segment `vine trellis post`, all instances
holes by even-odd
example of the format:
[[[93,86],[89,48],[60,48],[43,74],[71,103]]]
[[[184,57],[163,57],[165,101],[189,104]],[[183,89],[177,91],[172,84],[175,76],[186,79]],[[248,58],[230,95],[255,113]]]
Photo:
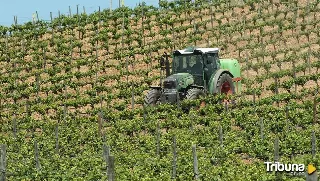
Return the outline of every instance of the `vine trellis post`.
[[[126,57],[126,81],[127,85],[128,83],[129,79],[128,81],[129,75],[129,64],[128,57]]]
[[[6,181],[6,164],[7,166],[6,161],[6,145],[2,144],[0,148],[0,173],[1,171],[0,175],[1,173],[0,181]]]
[[[108,161],[108,166],[107,173],[108,181],[115,181],[115,172],[114,167],[115,169],[114,165],[115,166],[114,164],[115,158],[113,155],[108,155],[108,159],[107,163]]]
[[[141,19],[142,17],[141,25],[142,29],[143,41],[143,47],[146,45],[144,31],[145,31],[144,28],[144,22],[145,16],[144,7],[144,3],[142,3],[142,10],[141,14],[142,12],[141,17],[142,15]]]
[[[276,137],[274,143],[274,162],[279,162],[280,158],[279,153],[279,139],[280,138]],[[280,174],[279,176],[278,172],[275,172],[276,177],[279,178]]]
[[[176,177],[177,161],[177,153],[176,146],[177,148],[176,143],[176,136],[174,136],[173,139],[173,144],[172,142],[173,150],[173,155],[172,170],[172,179],[175,179]]]
[[[106,171],[107,169],[106,174],[108,174],[108,161],[110,154],[110,147],[108,146],[104,143],[103,142],[103,155],[106,165]],[[104,141],[105,143],[105,134],[104,136]]]
[[[313,130],[311,135],[311,139],[312,147],[311,149],[312,159],[315,159],[316,153],[316,140],[315,131]],[[318,175],[317,171],[315,171],[311,174],[306,173],[306,181],[318,181]]]
[[[84,5],[83,8],[83,13],[86,14],[86,10]]]
[[[67,113],[67,109],[68,109],[66,104],[67,96],[67,88],[64,80],[63,84],[64,82],[64,94],[63,109],[63,121],[66,122]]]
[[[146,129],[147,125],[146,127],[147,119],[147,113],[146,106],[147,105],[143,104],[143,115],[144,125],[143,123],[144,127],[143,125],[144,129],[144,134],[146,134]]]
[[[248,53],[246,53],[246,59],[245,57],[246,62],[246,66],[247,66],[246,68],[247,72],[246,70],[247,74],[247,78],[249,78],[249,64],[248,57]]]
[[[41,88],[41,85],[40,76],[38,72],[36,75],[36,80],[37,94],[37,103],[40,103],[40,97],[39,93]]]
[[[54,43],[53,39],[54,41],[54,30],[53,19],[52,12],[50,12],[50,16],[51,26],[52,24],[51,29],[51,41],[50,39],[52,45]]]
[[[253,92],[253,104],[255,107],[256,101],[256,87],[254,87]]]
[[[16,112],[14,111],[13,125],[13,131],[14,137],[16,140],[17,136],[17,121]]]
[[[199,180],[200,178],[200,176],[198,168],[198,162],[196,150],[196,145],[192,145],[192,149],[193,161],[193,166],[194,176],[195,180]]]
[[[98,55],[99,49],[99,45],[98,47],[99,42],[97,39],[95,48],[96,50],[96,54],[95,59],[96,61],[95,70],[96,68],[95,73],[95,86],[97,86],[98,80],[98,76],[99,64],[98,66],[99,62],[98,64],[99,60],[99,53]],[[96,32],[96,35],[98,38],[99,34],[98,29]],[[96,89],[96,95],[97,93],[97,87]]]
[[[317,122],[317,92],[315,96],[314,95],[313,106],[313,124],[316,124]]]
[[[112,0],[110,0],[110,13],[112,13]]]
[[[210,15],[211,27],[212,30],[213,28],[213,12],[211,4],[210,6],[210,13],[209,11]]]
[[[57,123],[55,127],[55,137],[56,141],[55,139],[56,143],[55,148],[56,154],[59,154],[59,123]]]
[[[121,39],[121,43],[122,49],[121,54],[121,58],[122,60],[124,45],[124,33],[125,29],[124,31],[125,26],[124,28],[125,24],[125,16],[123,11],[122,14],[122,26]]]
[[[295,60],[292,60],[293,72],[293,77],[295,81],[296,78],[296,71]],[[295,82],[294,85],[295,93],[297,93],[297,85]],[[296,54],[296,53],[295,52],[295,54]]]
[[[309,74],[311,74],[311,60],[310,55],[311,57],[311,50],[310,45],[309,43],[309,47],[307,55],[308,63]]]
[[[36,169],[39,170],[41,169],[41,165],[39,160],[39,156],[38,145],[37,140],[34,141],[35,156]]]
[[[221,124],[219,127],[219,138],[220,146],[223,147],[223,132]]]
[[[72,17],[71,8],[69,5],[69,17],[71,18]]]
[[[157,125],[156,134],[157,135],[156,140],[157,145],[156,149],[156,153],[158,157],[160,154],[160,125],[158,121]]]
[[[198,32],[197,28],[197,26],[194,19],[193,22],[194,34],[197,35],[197,30]],[[194,46],[197,46],[197,43],[195,38],[194,42]],[[194,38],[194,37],[193,36],[193,38]]]
[[[316,154],[316,139],[315,132],[313,129],[312,134],[312,140],[311,138],[312,146],[312,158],[315,158]]]
[[[264,124],[263,119],[264,118],[260,117],[260,134],[261,140],[264,140]]]
[[[133,111],[134,109],[135,102],[134,95],[134,83],[132,80],[132,94],[131,105]]]
[[[172,26],[172,48],[173,50],[176,49],[175,42],[175,37],[174,26]]]

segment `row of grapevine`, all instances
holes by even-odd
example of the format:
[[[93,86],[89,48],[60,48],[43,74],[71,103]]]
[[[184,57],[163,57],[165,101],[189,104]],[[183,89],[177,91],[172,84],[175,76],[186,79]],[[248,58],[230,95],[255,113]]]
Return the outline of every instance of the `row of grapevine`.
[[[171,163],[173,155],[171,148],[172,138],[176,137],[177,153],[176,166],[176,180],[190,180],[199,172],[203,180],[213,180],[219,178],[229,180],[256,180],[261,177],[273,180],[274,175],[266,173],[263,161],[273,160],[273,141],[277,136],[280,140],[280,153],[282,161],[302,162],[306,164],[317,159],[310,158],[310,135],[314,131],[315,137],[319,137],[317,115],[318,106],[307,100],[313,99],[318,84],[319,32],[318,1],[288,4],[252,1],[241,4],[236,4],[225,1],[216,2],[198,1],[194,3],[181,1],[167,2],[162,0],[160,9],[144,5],[132,9],[123,7],[111,12],[107,10],[100,10],[93,14],[79,13],[69,16],[61,15],[50,22],[39,21],[5,27],[0,26],[0,119],[2,126],[0,130],[0,143],[7,145],[7,171],[16,175],[8,175],[9,180],[78,179],[92,180],[105,179],[106,163],[102,156],[104,143],[110,145],[115,159],[115,175],[118,180],[171,179]],[[160,76],[158,62],[160,55],[176,48],[182,49],[190,45],[223,47],[222,57],[234,57],[240,60],[245,91],[237,99],[238,104],[227,111],[214,100],[208,98],[208,106],[193,115],[186,115],[174,106],[164,105],[146,113],[141,106],[145,92],[150,84],[159,83]],[[196,144],[197,151],[198,169],[194,171],[191,145]],[[38,145],[40,170],[36,169],[34,159],[34,142]],[[264,139],[261,139],[260,117],[264,120]],[[286,115],[284,105],[291,106]],[[284,179],[292,180],[293,178],[284,175]],[[276,108],[271,105],[278,102]],[[219,147],[223,141],[223,148]]]

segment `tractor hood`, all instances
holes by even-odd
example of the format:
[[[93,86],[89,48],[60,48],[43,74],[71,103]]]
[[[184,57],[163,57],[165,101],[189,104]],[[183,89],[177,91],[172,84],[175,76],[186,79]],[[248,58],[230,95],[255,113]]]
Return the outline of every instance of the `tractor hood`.
[[[164,79],[164,88],[171,89],[178,89],[178,90],[186,88],[190,85],[194,83],[194,79],[192,75],[188,73],[175,73],[177,74],[173,74],[168,77]]]

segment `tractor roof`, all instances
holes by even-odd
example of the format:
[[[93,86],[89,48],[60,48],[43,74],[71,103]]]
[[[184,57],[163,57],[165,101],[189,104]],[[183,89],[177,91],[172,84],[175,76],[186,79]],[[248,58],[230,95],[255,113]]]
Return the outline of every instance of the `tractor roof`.
[[[194,47],[190,47],[182,50],[178,50],[174,51],[175,53],[176,55],[176,53],[179,54],[179,53],[182,54],[191,54],[195,52],[193,51],[201,51],[203,53],[217,53],[219,52],[219,48],[200,48]]]

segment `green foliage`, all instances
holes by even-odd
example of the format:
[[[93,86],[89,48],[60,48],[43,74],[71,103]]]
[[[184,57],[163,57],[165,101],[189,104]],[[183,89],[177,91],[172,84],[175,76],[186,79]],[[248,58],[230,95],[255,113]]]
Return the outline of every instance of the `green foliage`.
[[[258,1],[246,1],[242,4],[231,4],[227,1],[212,2],[201,0],[194,2],[181,0],[177,1],[160,1],[160,9],[143,4],[133,9],[126,7],[119,8],[113,11],[105,10],[88,15],[84,13],[70,16],[62,15],[49,23],[41,21],[8,27],[0,26],[0,63],[1,67],[0,86],[0,143],[8,145],[7,164],[8,180],[106,180],[106,163],[103,156],[102,144],[111,145],[111,153],[115,156],[116,176],[117,180],[171,180],[172,167],[172,137],[177,136],[177,180],[193,180],[193,163],[191,145],[196,143],[201,180],[275,180],[275,174],[266,173],[263,161],[273,161],[273,143],[276,136],[280,138],[280,156],[282,161],[293,162],[314,163],[318,165],[319,155],[312,159],[310,153],[310,132],[315,131],[316,137],[320,137],[319,124],[313,124],[315,105],[305,97],[314,96],[314,90],[304,88],[296,93],[291,91],[293,86],[298,85],[303,87],[311,80],[317,82],[320,73],[307,74],[309,66],[318,70],[320,66],[319,61],[314,61],[309,64],[306,60],[319,58],[319,51],[312,45],[319,44],[319,39],[313,40],[314,35],[319,35],[316,16],[312,19],[304,9],[297,16],[311,21],[296,21],[289,15],[292,8],[270,11],[269,2],[257,5]],[[226,107],[220,103],[225,96],[209,96],[201,100],[189,101],[182,101],[180,106],[163,104],[157,107],[148,107],[145,116],[142,107],[144,92],[153,83],[159,80],[157,60],[163,52],[173,48],[202,43],[204,39],[218,42],[210,43],[225,48],[225,54],[233,54],[231,47],[236,47],[243,70],[243,84],[246,88],[241,95],[234,96],[236,104]],[[34,141],[38,142],[41,170],[36,170],[35,165]],[[207,107],[193,110],[187,115],[183,108],[199,105],[200,101],[205,101]],[[265,90],[274,90],[284,88],[287,92],[264,97]],[[56,152],[56,142],[55,129],[59,122],[59,152]],[[283,107],[274,107],[274,103],[290,105],[288,117]],[[284,42],[288,43],[290,38],[296,38],[298,45],[282,46]],[[310,12],[318,12],[317,1],[310,4]],[[261,13],[246,12],[246,7],[256,10],[261,9]],[[283,180],[300,180],[286,175],[281,175]],[[99,131],[98,116],[101,112],[103,120]],[[259,75],[246,77],[246,72],[253,71]],[[134,94],[135,108],[131,109],[132,92]],[[302,50],[310,47],[314,49],[309,53],[302,53]],[[260,117],[263,119],[263,140],[261,133]],[[157,134],[159,138],[159,155],[156,154],[157,146]],[[219,131],[220,126],[223,134],[221,147]],[[235,10],[243,9],[243,19]],[[299,42],[302,37],[307,37],[308,43]],[[129,57],[128,72],[124,57]],[[283,63],[293,63],[292,67],[284,67]],[[246,97],[257,96],[255,102]],[[211,24],[210,16],[218,26]],[[106,136],[104,142],[99,132]],[[15,138],[13,133],[14,129],[18,130]],[[278,66],[282,70],[275,70],[274,65]],[[131,90],[131,81],[135,83]],[[276,85],[274,79],[280,80]],[[228,15],[231,10],[233,15]]]

